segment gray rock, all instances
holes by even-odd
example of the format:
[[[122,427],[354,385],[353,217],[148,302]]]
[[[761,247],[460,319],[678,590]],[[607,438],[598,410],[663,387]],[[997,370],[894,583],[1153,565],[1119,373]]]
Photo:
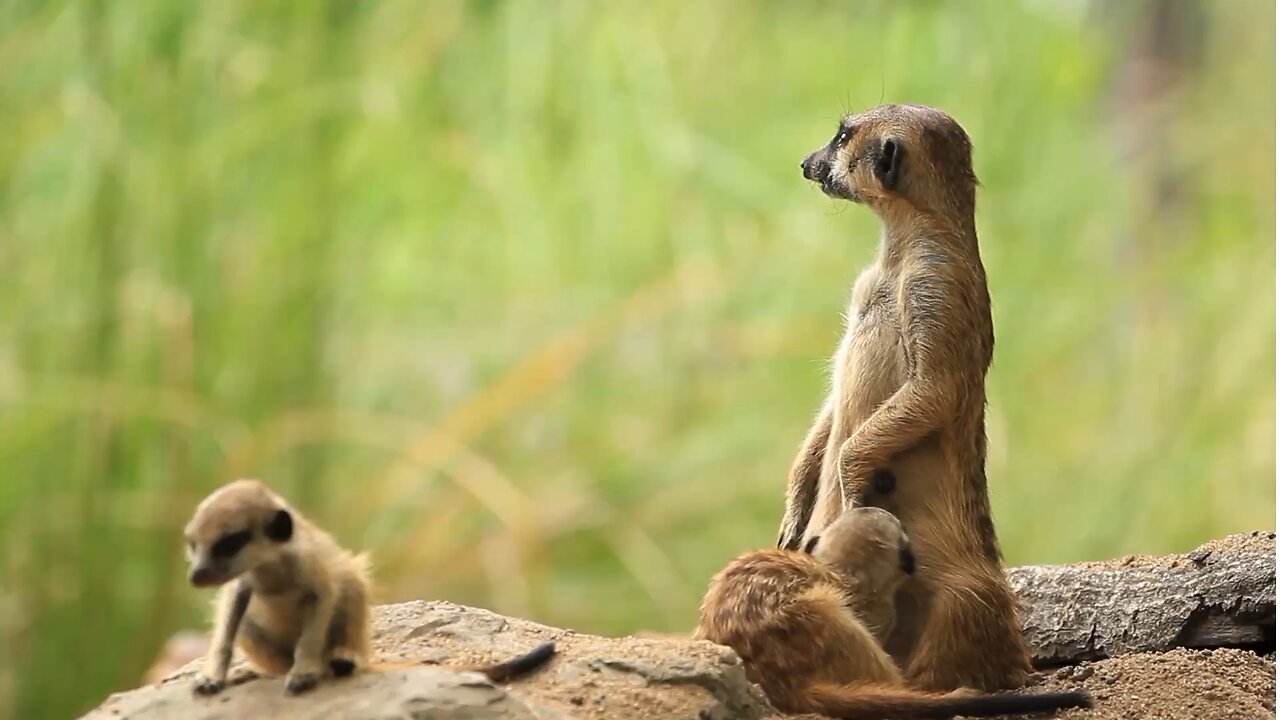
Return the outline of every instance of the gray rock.
[[[567,631],[460,605],[419,601],[379,607],[375,614],[375,649],[380,662],[426,662],[443,664],[371,671],[352,678],[332,681],[301,697],[286,696],[282,678],[264,678],[230,687],[212,698],[195,697],[189,688],[200,662],[191,664],[157,684],[113,695],[85,718],[95,720],[189,720],[236,720],[258,718],[294,718],[348,720],[566,720],[581,718],[662,718],[698,720],[753,720],[773,713],[759,690],[747,681],[741,663],[732,652],[711,643],[679,639],[604,638]],[[557,643],[557,656],[541,669],[504,687],[493,684],[480,674],[446,667],[488,663],[518,655],[549,639]]]

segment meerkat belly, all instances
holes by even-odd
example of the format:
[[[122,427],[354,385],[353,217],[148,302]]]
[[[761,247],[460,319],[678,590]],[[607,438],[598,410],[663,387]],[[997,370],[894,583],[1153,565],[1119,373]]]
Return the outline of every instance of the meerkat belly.
[[[902,338],[896,316],[887,308],[881,307],[864,311],[855,316],[851,310],[850,324],[833,361],[833,391],[838,400],[823,462],[819,491],[807,534],[812,535],[834,520],[843,510],[838,468],[839,451],[842,445],[875,410],[901,387],[906,378],[906,361]]]
[[[894,512],[906,524],[912,524],[922,519],[920,515],[931,504],[936,505],[939,495],[956,486],[958,479],[949,477],[949,473],[953,472],[948,466],[936,436],[930,436],[915,447],[896,455],[886,468],[894,474],[895,485],[891,495],[883,500],[890,506],[885,508]]]
[[[854,323],[847,331],[837,355],[834,370],[839,400],[838,417],[846,438],[906,381],[906,360],[902,337],[896,317],[887,317],[890,313],[872,311]]]
[[[272,674],[284,674],[291,667],[295,649],[302,630],[302,614],[296,609],[299,599],[291,593],[283,596],[277,595],[269,596],[255,595],[251,600],[237,637],[239,646],[252,663],[260,669]]]
[[[967,518],[966,508],[971,506],[956,489],[962,486],[960,478],[950,476],[955,471],[946,460],[940,443],[936,437],[931,437],[912,450],[898,456],[890,466],[897,479],[894,495],[884,501],[900,520],[916,554],[918,566],[916,574],[900,588],[896,596],[897,623],[888,638],[884,639],[885,650],[904,668],[917,642],[939,581],[938,570],[952,565],[958,548],[968,548],[971,544],[966,530],[977,518]]]

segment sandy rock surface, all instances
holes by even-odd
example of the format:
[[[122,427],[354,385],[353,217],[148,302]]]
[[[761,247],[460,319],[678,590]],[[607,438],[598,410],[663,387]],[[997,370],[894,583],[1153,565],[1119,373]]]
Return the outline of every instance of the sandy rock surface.
[[[1274,656],[1268,658],[1250,651],[1231,649],[1200,650],[1176,649],[1160,653],[1139,653],[1063,668],[1047,676],[1034,690],[1081,689],[1094,696],[1098,707],[1088,711],[1074,710],[1060,713],[1059,717],[1116,720],[1148,718],[1186,718],[1196,720],[1231,718],[1239,720],[1275,717],[1276,672]]]
[[[281,678],[254,680],[229,688],[213,698],[193,697],[189,686],[199,663],[190,665],[161,683],[114,695],[86,717],[98,720],[123,718],[225,720],[257,718],[316,718],[354,720],[410,719],[415,720],[547,720],[603,718],[687,718],[699,720],[753,720],[771,712],[761,692],[746,680],[741,663],[731,651],[703,641],[596,637],[448,603],[418,602],[379,607],[375,618],[375,645],[379,662],[422,662],[461,665],[504,660],[550,639],[557,643],[557,656],[539,670],[504,687],[491,684],[481,675],[433,665],[367,673],[323,685],[315,691],[300,697],[286,697]]]

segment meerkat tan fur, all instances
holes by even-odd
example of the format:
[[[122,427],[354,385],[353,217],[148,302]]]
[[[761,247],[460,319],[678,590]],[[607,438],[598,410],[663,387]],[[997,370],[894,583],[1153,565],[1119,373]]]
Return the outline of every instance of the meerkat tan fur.
[[[308,521],[281,497],[256,480],[237,480],[216,490],[199,505],[184,531],[190,563],[189,580],[196,587],[222,586],[215,609],[213,639],[203,668],[193,687],[198,694],[213,694],[225,688],[234,646],[238,646],[255,668],[270,675],[286,675],[286,690],[293,695],[314,688],[322,678],[347,675],[369,668],[371,587],[366,556],[348,553],[327,532]],[[547,643],[513,660],[495,665],[455,668],[480,672],[501,683],[540,665],[554,655],[554,644]],[[378,667],[406,667],[402,664]]]
[[[1022,686],[1031,668],[1018,623],[1016,602],[1004,576],[989,504],[985,471],[985,378],[992,359],[994,340],[989,294],[974,224],[976,186],[969,137],[952,118],[934,108],[890,104],[844,118],[833,138],[802,161],[803,174],[830,196],[869,206],[882,222],[878,256],[854,283],[844,336],[833,359],[830,391],[791,469],[778,547],[796,549],[847,508],[867,505],[887,508],[901,519],[916,548],[920,569],[899,594],[899,623],[886,645],[913,685],[935,691],[969,687],[990,690]]]
[[[770,701],[784,713],[815,713],[852,720],[866,718],[940,718],[1040,712],[1091,705],[1089,697],[1078,693],[987,695],[936,694],[909,688],[892,658],[882,648],[880,642],[895,626],[894,593],[915,570],[915,557],[899,522],[889,512],[876,508],[859,508],[846,511],[831,526],[807,542],[807,552],[777,549],[760,550],[741,555],[714,577],[703,602],[696,637],[729,646],[741,656],[748,679],[761,685]]]

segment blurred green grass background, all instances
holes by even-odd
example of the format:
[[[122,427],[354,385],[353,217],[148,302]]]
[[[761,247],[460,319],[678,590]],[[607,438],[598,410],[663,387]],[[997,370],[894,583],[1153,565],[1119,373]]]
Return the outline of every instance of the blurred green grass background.
[[[733,553],[774,541],[786,470],[820,400],[850,281],[874,253],[878,227],[867,210],[830,201],[800,179],[798,160],[829,137],[842,113],[889,101],[934,104],[955,115],[973,136],[981,189],[978,224],[994,300],[998,349],[989,382],[990,487],[1001,544],[1010,563],[1055,562],[1185,550],[1213,536],[1275,526],[1275,17],[1271,3],[944,2],[293,2],[44,2],[0,3],[0,717],[65,718],[136,682],[173,630],[203,626],[208,595],[186,587],[179,530],[203,493],[238,475],[265,478],[350,546],[373,550],[384,599],[443,598],[597,633],[689,629],[707,577]]]

